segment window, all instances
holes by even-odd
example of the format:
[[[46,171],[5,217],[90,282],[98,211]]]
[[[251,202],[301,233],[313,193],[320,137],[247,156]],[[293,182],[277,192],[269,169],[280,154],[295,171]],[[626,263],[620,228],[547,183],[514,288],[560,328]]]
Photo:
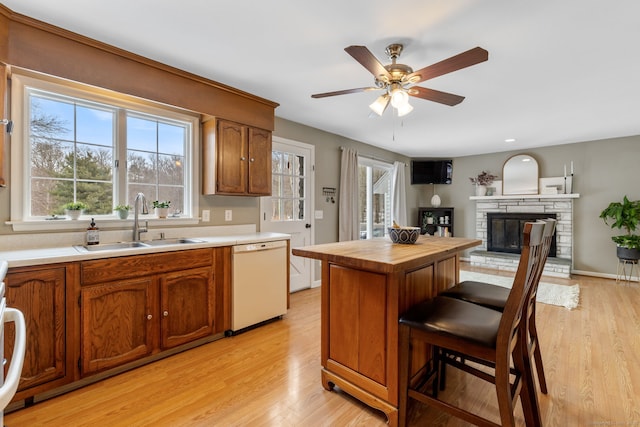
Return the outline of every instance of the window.
[[[12,163],[23,167],[24,185],[21,191],[12,191],[12,201],[20,197],[16,204],[23,208],[12,210],[12,220],[36,220],[64,214],[64,205],[69,202],[81,202],[87,205],[84,213],[93,217],[115,218],[113,207],[119,204],[133,205],[137,192],[143,192],[148,201],[161,200],[171,201],[170,215],[188,217],[197,211],[192,191],[196,169],[192,155],[197,135],[198,117],[170,108],[132,99],[103,90],[91,89],[78,84],[65,84],[14,74],[12,81],[14,99],[19,99],[26,119],[19,133],[24,144],[21,157],[15,162],[12,149]]]
[[[391,197],[393,165],[386,163],[362,157],[358,157],[359,179],[359,196],[360,238],[364,239],[385,236],[387,228],[391,226],[392,216]]]
[[[272,221],[280,221],[305,220],[305,177],[304,158],[302,155],[274,150],[272,153]]]

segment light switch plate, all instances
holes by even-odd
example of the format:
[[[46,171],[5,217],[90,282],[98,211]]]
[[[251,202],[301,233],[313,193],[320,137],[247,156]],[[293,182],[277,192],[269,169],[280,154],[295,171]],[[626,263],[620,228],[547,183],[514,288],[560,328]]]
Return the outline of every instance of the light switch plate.
[[[210,210],[204,210],[203,209],[201,219],[202,217],[202,222],[209,222],[210,220]]]
[[[315,210],[314,214],[314,218],[317,219],[323,219],[323,210]]]
[[[232,221],[232,210],[225,210],[225,221]]]

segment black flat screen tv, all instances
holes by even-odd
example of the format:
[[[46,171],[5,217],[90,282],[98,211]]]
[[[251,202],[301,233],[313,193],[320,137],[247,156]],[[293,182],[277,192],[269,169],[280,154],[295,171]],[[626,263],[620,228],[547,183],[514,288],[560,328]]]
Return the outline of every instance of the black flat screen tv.
[[[412,160],[411,165],[411,184],[452,184],[452,160]]]

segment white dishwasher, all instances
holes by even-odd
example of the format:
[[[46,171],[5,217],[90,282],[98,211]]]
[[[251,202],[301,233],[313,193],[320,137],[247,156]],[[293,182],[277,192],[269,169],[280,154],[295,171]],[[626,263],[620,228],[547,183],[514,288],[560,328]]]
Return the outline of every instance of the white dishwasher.
[[[233,246],[232,261],[233,265],[232,274],[232,330],[227,333],[232,334],[249,327],[284,315],[287,311],[287,241],[273,241]]]

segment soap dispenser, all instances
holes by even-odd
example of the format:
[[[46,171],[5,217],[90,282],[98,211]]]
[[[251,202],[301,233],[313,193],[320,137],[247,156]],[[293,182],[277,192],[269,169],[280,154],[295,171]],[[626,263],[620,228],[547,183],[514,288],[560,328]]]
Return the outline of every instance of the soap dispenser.
[[[96,225],[93,217],[90,224],[91,225],[87,228],[86,237],[87,245],[95,245],[99,244],[99,229]]]

